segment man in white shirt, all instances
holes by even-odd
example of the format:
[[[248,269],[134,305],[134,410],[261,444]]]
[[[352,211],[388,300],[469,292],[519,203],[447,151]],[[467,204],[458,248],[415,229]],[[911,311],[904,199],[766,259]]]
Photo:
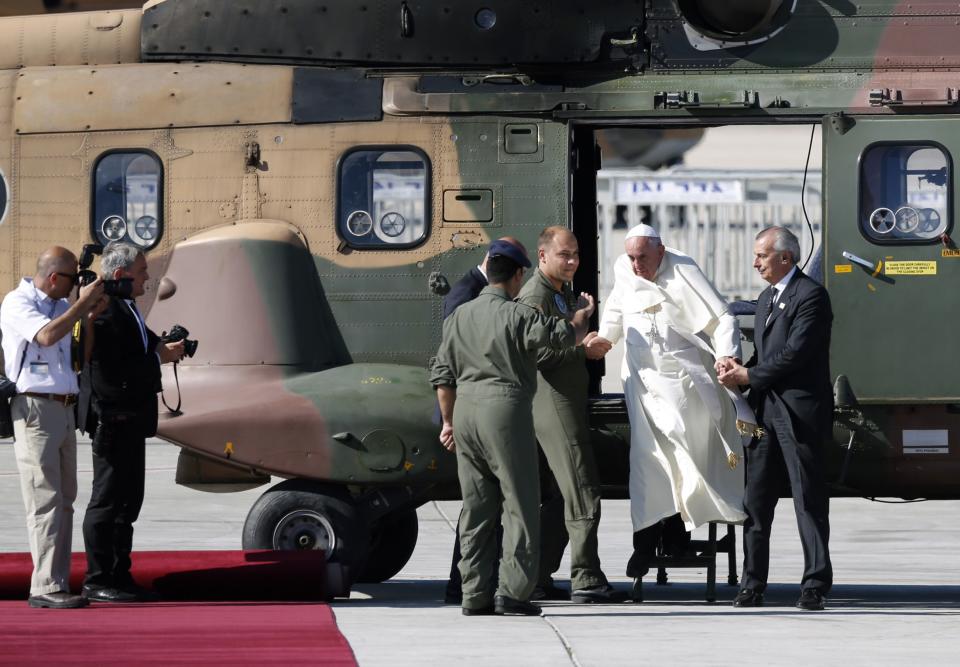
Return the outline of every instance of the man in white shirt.
[[[78,298],[72,305],[66,299],[78,279],[78,263],[73,253],[63,247],[51,247],[39,255],[35,277],[24,278],[15,290],[7,294],[0,307],[0,324],[6,376],[15,382],[19,393],[11,401],[11,412],[14,424],[15,450],[27,520],[30,547],[33,564],[29,602],[30,607],[71,608],[86,606],[86,599],[70,593],[69,583],[74,501],[77,491],[75,418],[73,406],[78,392],[77,378],[71,356],[71,331],[77,322],[95,317],[104,305],[102,280],[98,280],[80,289]]]

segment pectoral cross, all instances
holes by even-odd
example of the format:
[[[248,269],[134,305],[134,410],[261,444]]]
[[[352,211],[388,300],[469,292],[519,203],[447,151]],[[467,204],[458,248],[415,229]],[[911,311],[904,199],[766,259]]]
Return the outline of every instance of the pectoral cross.
[[[648,316],[650,320],[650,329],[647,334],[652,345],[656,345],[659,347],[661,354],[664,350],[664,345],[666,341],[659,331],[656,320],[656,313],[660,310],[659,306],[654,309],[650,309],[648,312]]]

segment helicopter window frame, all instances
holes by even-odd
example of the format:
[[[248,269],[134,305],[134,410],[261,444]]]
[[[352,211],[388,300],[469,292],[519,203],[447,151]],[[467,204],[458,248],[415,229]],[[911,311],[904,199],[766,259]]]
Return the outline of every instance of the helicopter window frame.
[[[11,207],[11,202],[9,194],[10,192],[9,185],[4,172],[2,168],[0,168],[0,226],[4,223]]]
[[[865,146],[859,156],[858,161],[857,227],[862,237],[871,244],[884,246],[889,245],[905,246],[920,245],[931,245],[941,243],[941,234],[949,234],[954,227],[953,212],[953,174],[952,155],[945,145],[933,140],[890,140],[873,142]],[[893,178],[902,179],[903,198],[909,195],[908,172],[908,162],[916,151],[930,148],[938,150],[943,160],[945,173],[943,187],[946,197],[944,208],[945,224],[938,222],[939,233],[931,237],[922,237],[890,234],[877,232],[871,225],[870,221],[873,214],[882,209],[891,210],[896,221],[897,212],[905,208],[916,210],[907,203],[895,208],[878,206],[881,197],[876,197],[870,202],[866,201],[872,188],[868,185],[883,187],[883,182]],[[887,174],[887,164],[881,162],[881,173],[867,174],[868,158],[873,150],[892,147],[901,149],[902,165],[892,169]],[[911,232],[898,232],[902,234],[910,234]],[[887,157],[880,157],[885,161]],[[913,149],[908,152],[904,149]]]
[[[131,243],[144,253],[158,246],[163,237],[164,231],[164,212],[165,174],[163,160],[157,153],[145,148],[123,148],[107,150],[98,155],[92,167],[91,180],[90,234],[94,241],[105,245],[111,241],[102,233],[101,226],[108,217],[120,216],[126,226],[131,224],[126,218],[127,210],[123,211],[123,217],[116,213],[105,216],[98,213],[98,195],[106,188],[106,184],[101,186],[98,176],[98,171],[103,161],[114,156],[134,157],[124,168],[122,177],[126,179],[126,171],[131,163],[142,155],[151,158],[156,171],[156,188],[155,197],[156,215],[155,219],[157,228],[154,237],[146,243],[139,242],[126,230],[120,240]],[[124,201],[124,207],[128,206]]]
[[[356,250],[370,250],[375,251],[392,250],[409,250],[423,245],[430,237],[432,230],[432,165],[426,152],[417,146],[406,144],[373,144],[354,146],[343,152],[338,159],[336,169],[336,233],[346,247]],[[423,183],[423,230],[419,237],[411,241],[400,243],[392,243],[384,239],[376,233],[373,227],[382,224],[382,220],[374,220],[369,211],[348,205],[344,192],[345,183],[344,170],[350,157],[358,153],[378,154],[374,166],[384,153],[414,153],[421,163]],[[351,232],[348,226],[348,220],[365,213],[368,220],[361,220],[365,224],[371,224],[371,230],[362,236]],[[373,175],[376,168],[370,168],[366,175],[367,179],[365,186],[369,205],[373,204]],[[371,239],[365,242],[360,239],[365,237]]]

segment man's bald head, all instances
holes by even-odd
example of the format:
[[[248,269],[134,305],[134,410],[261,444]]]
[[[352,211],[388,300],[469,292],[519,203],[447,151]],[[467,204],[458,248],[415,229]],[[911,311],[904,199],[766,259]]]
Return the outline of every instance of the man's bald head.
[[[59,246],[54,246],[45,250],[37,259],[36,278],[48,278],[50,274],[60,271],[67,272],[74,272],[77,264],[77,257],[69,250]]]
[[[53,246],[42,252],[37,261],[36,273],[34,277],[34,283],[37,288],[49,295],[58,298],[62,298],[68,294],[73,285],[73,281],[66,276],[76,276],[78,267],[77,258],[70,250],[59,246]]]

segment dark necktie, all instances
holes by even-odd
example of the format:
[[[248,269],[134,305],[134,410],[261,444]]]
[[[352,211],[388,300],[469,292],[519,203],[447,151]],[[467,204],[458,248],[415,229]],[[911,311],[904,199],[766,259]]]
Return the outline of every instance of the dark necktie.
[[[771,291],[770,299],[766,314],[765,325],[769,323],[772,317],[774,311],[774,307],[776,303],[778,292],[777,288],[773,287]]]

